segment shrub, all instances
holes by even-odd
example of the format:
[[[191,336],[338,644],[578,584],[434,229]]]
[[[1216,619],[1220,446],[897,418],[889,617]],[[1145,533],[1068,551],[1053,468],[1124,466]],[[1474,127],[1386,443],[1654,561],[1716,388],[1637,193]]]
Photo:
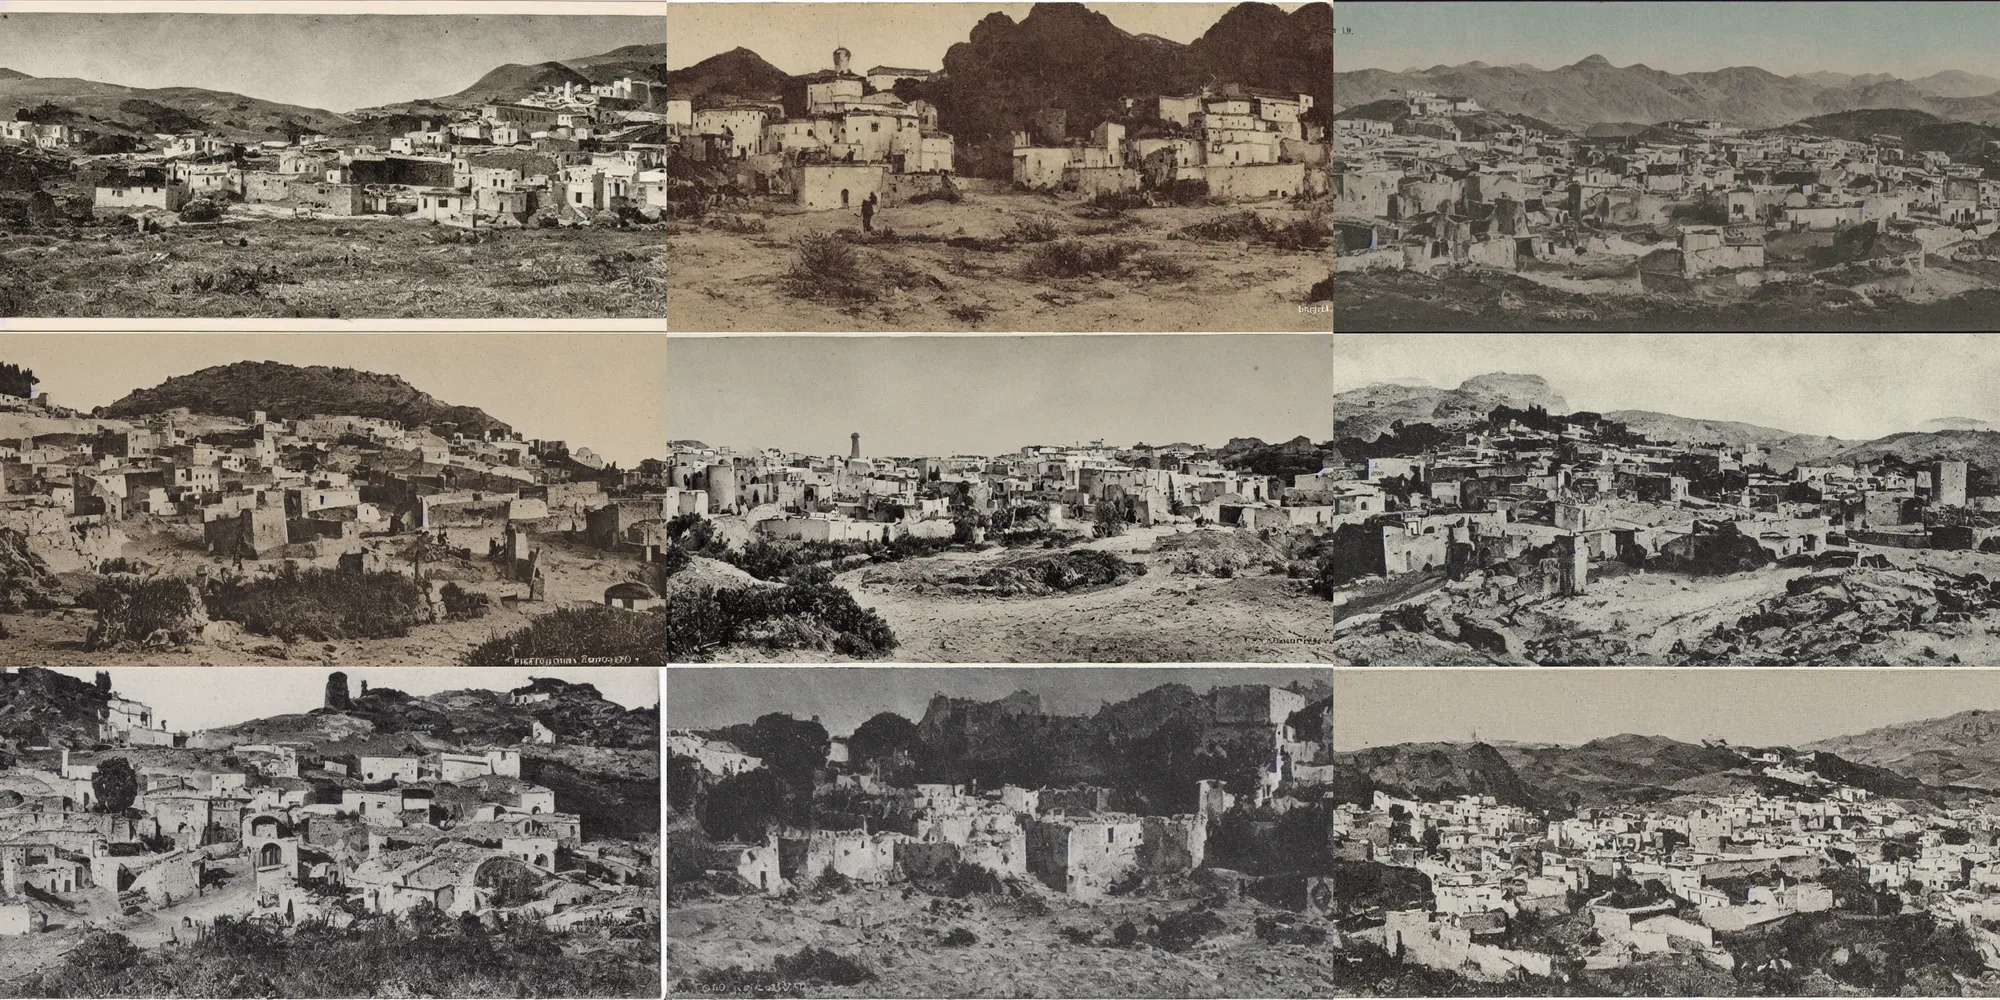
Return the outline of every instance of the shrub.
[[[969,930],[962,927],[956,927],[939,939],[939,944],[943,946],[954,947],[968,946],[977,943],[977,937]]]
[[[663,662],[696,662],[708,660],[716,649],[754,641],[776,648],[815,648],[823,641],[842,654],[863,657],[878,656],[895,647],[896,639],[888,624],[871,610],[862,608],[845,588],[830,584],[791,584],[777,588],[700,588],[676,596],[666,623]],[[789,627],[779,631],[773,621],[787,622]],[[788,645],[795,642],[812,643],[811,647]]]
[[[1151,935],[1152,942],[1162,949],[1172,952],[1187,951],[1204,938],[1226,929],[1224,921],[1214,913],[1204,908],[1197,908],[1172,915],[1158,922]]]
[[[566,663],[595,662],[659,666],[667,663],[672,641],[672,619],[680,616],[681,602],[677,597],[672,617],[663,609],[639,613],[596,605],[563,609],[536,616],[529,624],[508,635],[486,640],[467,653],[464,666],[500,666],[521,665],[527,661]]]
[[[1125,920],[1113,929],[1113,941],[1117,947],[1126,948],[1134,946],[1139,936],[1138,928],[1131,920]]]
[[[1081,928],[1069,926],[1062,926],[1060,930],[1061,935],[1072,944],[1081,945],[1091,945],[1095,943],[1095,932]]]
[[[767,224],[762,218],[742,215],[728,215],[709,218],[705,223],[711,227],[738,234],[761,234],[767,231]]]
[[[1140,244],[1128,241],[1119,241],[1096,245],[1072,238],[1038,246],[1023,267],[1024,274],[1029,277],[1075,278],[1116,270],[1140,249]]]
[[[774,971],[780,979],[798,982],[817,982],[840,986],[851,986],[877,979],[876,975],[864,965],[830,950],[808,947],[792,955],[778,957],[774,962]]]
[[[1156,281],[1174,281],[1185,280],[1196,274],[1194,269],[1177,261],[1169,255],[1158,253],[1146,253],[1133,263],[1134,269],[1149,279]]]
[[[803,298],[831,298],[856,301],[872,301],[876,296],[863,275],[859,258],[848,244],[835,233],[815,232],[801,237],[794,244],[797,256],[787,278],[791,294]]]
[[[1330,274],[1328,277],[1317,282],[1310,288],[1307,299],[1308,302],[1333,302],[1333,289],[1334,279]]]
[[[1044,216],[1037,216],[1017,221],[1005,236],[1007,240],[1022,243],[1044,243],[1059,239],[1064,235],[1063,230],[1054,219]]]
[[[196,198],[186,204],[179,213],[179,217],[183,222],[198,223],[214,222],[221,219],[224,214],[223,206],[212,200],[205,198]]]
[[[458,621],[475,619],[486,615],[492,607],[492,599],[483,593],[462,588],[457,583],[446,583],[441,589],[441,597],[447,620]]]
[[[963,196],[956,188],[948,183],[941,190],[923,192],[905,200],[904,204],[912,205],[928,202],[941,201],[952,204],[962,203]]]
[[[110,648],[127,641],[184,645],[196,640],[210,617],[198,590],[187,580],[166,577],[147,579],[119,577],[102,581],[77,599],[79,605],[96,610],[97,616],[83,641],[86,651]]]
[[[664,576],[671,576],[689,567],[692,563],[692,557],[687,550],[676,544],[670,543],[666,548],[663,560]]]
[[[323,569],[299,570],[289,564],[277,577],[223,581],[206,595],[207,610],[213,617],[236,621],[253,633],[274,636],[288,642],[303,639],[314,641],[368,638],[394,638],[407,636],[411,627],[429,620],[430,612],[424,589],[412,578],[390,571],[347,572]]]

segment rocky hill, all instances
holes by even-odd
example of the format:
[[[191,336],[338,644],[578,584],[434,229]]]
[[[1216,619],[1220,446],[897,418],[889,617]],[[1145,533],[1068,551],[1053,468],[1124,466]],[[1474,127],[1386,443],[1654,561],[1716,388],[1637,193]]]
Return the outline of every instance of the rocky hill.
[[[1931,785],[1963,787],[2000,792],[2000,711],[1972,710],[1944,717],[1897,724],[1813,743],[1809,748],[1829,751],[1848,759],[1905,774]]]
[[[491,102],[517,99],[547,87],[560,87],[566,84],[587,86],[592,82],[590,77],[560,62],[550,61],[534,64],[504,64],[488,72],[470,86],[454,94],[434,99],[433,103],[448,107],[467,107]]]
[[[1365,803],[1373,791],[1380,790],[1393,795],[1434,800],[1468,794],[1491,795],[1503,803],[1536,808],[1547,804],[1546,794],[1525,782],[1499,750],[1486,743],[1414,743],[1333,753],[1336,797]]]
[[[1896,108],[1879,108],[1839,112],[1811,117],[1774,131],[1788,133],[1809,133],[1856,141],[1867,141],[1877,135],[1894,135],[1901,139],[1907,151],[1942,151],[1957,160],[1984,157],[1986,142],[2000,137],[2000,126],[1949,120],[1924,111]]]
[[[1964,460],[1981,469],[2000,470],[2000,431],[1978,429],[1905,432],[1890,435],[1839,451],[1830,457],[1837,462],[1867,462],[1892,457],[1913,463],[1941,460]]]
[[[1469,378],[1454,388],[1384,382],[1336,394],[1333,399],[1334,440],[1350,437],[1373,440],[1399,420],[1408,423],[1425,422],[1440,425],[1462,425],[1485,419],[1492,410],[1502,405],[1522,409],[1538,405],[1553,413],[1567,412],[1567,401],[1538,375],[1492,373]]]
[[[1691,445],[1718,444],[1733,448],[1757,445],[1771,454],[1770,465],[1782,474],[1798,464],[1820,460],[1854,447],[1858,442],[1830,437],[1804,434],[1742,422],[1699,419],[1643,410],[1618,410],[1603,414],[1605,419],[1625,424],[1628,430],[1656,442]]]
[[[526,705],[510,705],[508,693],[469,688],[416,697],[391,688],[374,688],[353,696],[347,708],[321,707],[310,712],[267,717],[209,731],[209,739],[221,742],[257,742],[292,740],[316,743],[338,742],[379,735],[403,734],[432,746],[519,743],[528,737],[535,720],[556,734],[558,746],[572,743],[598,747],[657,750],[660,741],[657,709],[629,709],[602,698],[595,686],[542,678],[535,683],[551,693],[550,699]]]
[[[31,79],[31,75],[3,67],[0,67],[0,80],[8,80]]]
[[[698,106],[719,102],[726,98],[780,100],[784,95],[790,76],[747,48],[738,47],[678,70],[665,73],[665,88],[668,99],[693,101]]]
[[[1222,462],[1225,466],[1259,475],[1285,477],[1288,486],[1293,475],[1314,473],[1341,458],[1330,442],[1317,446],[1304,434],[1285,442],[1269,445],[1256,438],[1233,439],[1222,450]]]
[[[295,419],[320,414],[352,415],[397,420],[408,426],[450,427],[471,434],[483,435],[490,430],[512,431],[510,427],[475,407],[449,405],[409,385],[399,377],[324,366],[296,366],[273,362],[239,362],[170,378],[154,388],[136,390],[102,409],[102,416],[137,417],[183,407],[193,412],[247,419],[256,410],[265,410],[272,419]]]
[[[425,110],[474,108],[490,102],[519,100],[549,86],[602,84],[626,77],[654,83],[666,82],[665,42],[627,45],[594,55],[528,64],[502,63],[459,92],[439,97],[412,100],[363,110],[371,117],[399,114],[422,114]]]
[[[28,667],[15,672],[0,673],[0,737],[22,746],[64,746],[83,749],[96,744],[98,720],[111,692],[89,682],[61,673],[37,667]]]
[[[1335,107],[1347,108],[1422,90],[1473,97],[1487,109],[1534,116],[1579,129],[1600,122],[1654,123],[1686,118],[1715,118],[1755,128],[1773,127],[1833,112],[1885,108],[1911,109],[1961,121],[2000,123],[2000,93],[1966,94],[1979,85],[1964,78],[1935,75],[1920,82],[1880,76],[1780,76],[1756,67],[1731,67],[1713,71],[1675,74],[1636,64],[1620,68],[1597,55],[1548,71],[1530,65],[1491,66],[1478,62],[1395,72],[1373,67],[1334,74]]]

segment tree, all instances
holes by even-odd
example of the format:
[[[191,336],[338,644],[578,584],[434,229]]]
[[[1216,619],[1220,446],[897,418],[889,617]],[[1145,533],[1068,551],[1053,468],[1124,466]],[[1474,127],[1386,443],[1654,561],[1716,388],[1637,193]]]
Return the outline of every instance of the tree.
[[[0,363],[0,392],[22,398],[33,398],[34,388],[40,381],[31,370],[12,363]]]
[[[108,759],[97,765],[91,780],[99,812],[115,814],[130,808],[138,793],[138,778],[128,762],[123,757]]]
[[[916,742],[918,728],[915,723],[894,713],[882,712],[868,719],[856,729],[849,739],[850,756],[856,762],[892,754]]]
[[[95,672],[94,679],[94,684],[98,691],[108,694],[112,692],[112,685],[109,672],[100,670]]]
[[[1095,537],[1106,538],[1119,536],[1125,531],[1125,520],[1117,504],[1107,501],[1100,501],[1095,506],[1093,513],[1093,533]]]

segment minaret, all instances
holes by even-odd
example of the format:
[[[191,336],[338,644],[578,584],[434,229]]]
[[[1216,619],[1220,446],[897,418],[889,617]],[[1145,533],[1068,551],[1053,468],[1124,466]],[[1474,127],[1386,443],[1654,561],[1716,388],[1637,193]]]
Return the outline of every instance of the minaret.
[[[848,74],[851,54],[845,47],[835,48],[833,55],[833,67],[836,74],[844,76]]]
[[[857,431],[850,434],[851,442],[850,459],[859,459],[861,456],[860,435]]]

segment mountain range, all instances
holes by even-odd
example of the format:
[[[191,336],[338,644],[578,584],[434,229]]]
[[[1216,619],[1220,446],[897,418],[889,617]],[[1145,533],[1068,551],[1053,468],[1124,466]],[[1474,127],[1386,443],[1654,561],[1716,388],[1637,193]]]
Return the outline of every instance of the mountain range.
[[[303,131],[339,136],[357,124],[355,115],[258,99],[240,94],[192,87],[136,88],[81,79],[37,77],[0,67],[0,116],[14,118],[25,112],[102,135],[137,136],[198,130],[246,143],[288,137]],[[547,85],[604,83],[627,76],[659,83],[665,79],[665,42],[623,46],[604,53],[531,65],[507,64],[494,68],[461,92],[362,111],[380,113],[465,109],[492,101],[519,99]]]
[[[1468,743],[1408,743],[1333,753],[1335,796],[1363,803],[1373,791],[1435,800],[1465,794],[1491,795],[1502,802],[1532,808],[1620,805],[1662,801],[1684,795],[1717,795],[1797,789],[1765,774],[1734,750],[1657,736],[1623,734],[1595,739],[1576,746]],[[1940,765],[1909,770],[1909,748],[1932,745],[1936,731],[1962,716],[1906,724],[1798,748],[1819,751],[1805,768],[1828,779],[1894,798],[1939,799],[1949,786],[1968,785],[1944,775],[1974,775],[2000,788],[2000,739],[1989,749],[1980,743],[1960,742],[1954,771]],[[2000,730],[2000,713],[1963,713],[1983,717],[1988,727]]]
[[[202,369],[186,375],[171,377],[157,386],[133,391],[100,410],[105,417],[136,418],[182,407],[194,413],[249,419],[254,411],[264,410],[271,419],[298,419],[320,414],[339,414],[395,420],[409,427],[428,426],[440,431],[456,430],[483,437],[489,430],[512,431],[509,426],[477,408],[447,404],[411,386],[400,377],[325,366],[295,366],[281,363],[247,361]]]
[[[1010,169],[1010,136],[1016,131],[1044,131],[1059,114],[1063,135],[1082,138],[1104,121],[1134,117],[1124,106],[1125,98],[1189,93],[1204,85],[1236,84],[1311,95],[1322,108],[1333,103],[1332,9],[1329,3],[1309,3],[1287,14],[1271,4],[1237,3],[1191,44],[1121,30],[1110,17],[1078,3],[1036,3],[1019,23],[1000,11],[988,14],[941,56],[942,73],[915,87],[911,95],[939,107],[939,127],[959,141],[959,172],[980,175]],[[783,100],[788,114],[803,114],[806,75],[790,76],[747,49],[737,48],[664,75],[669,98],[713,102],[725,97]]]
[[[1603,412],[1602,416],[1656,442],[1687,445],[1719,444],[1738,449],[1754,444],[1770,454],[1767,464],[1782,473],[1801,463],[1858,463],[1893,458],[1912,464],[1947,459],[1964,460],[1982,469],[2000,470],[2000,429],[1985,421],[1966,417],[1934,418],[1914,430],[1865,441],[1806,434],[1741,422],[1704,419],[1630,408]],[[1552,413],[1567,412],[1566,400],[1544,378],[1534,375],[1493,373],[1473,377],[1450,389],[1402,380],[1380,382],[1335,394],[1333,401],[1335,439],[1376,440],[1398,422],[1457,427],[1476,423],[1498,405],[1519,409],[1540,406]]]
[[[1608,122],[1654,123],[1687,118],[1713,118],[1752,128],[1773,127],[1832,112],[1888,108],[1916,110],[1959,121],[2000,124],[2000,79],[1951,70],[1910,81],[1882,74],[1851,76],[1833,73],[1781,76],[1753,66],[1676,74],[1637,64],[1620,68],[1596,54],[1569,65],[1547,70],[1528,65],[1494,66],[1479,62],[1395,72],[1371,68],[1334,73],[1335,109],[1349,109],[1420,90],[1473,98],[1492,111],[1528,115],[1577,129]]]

